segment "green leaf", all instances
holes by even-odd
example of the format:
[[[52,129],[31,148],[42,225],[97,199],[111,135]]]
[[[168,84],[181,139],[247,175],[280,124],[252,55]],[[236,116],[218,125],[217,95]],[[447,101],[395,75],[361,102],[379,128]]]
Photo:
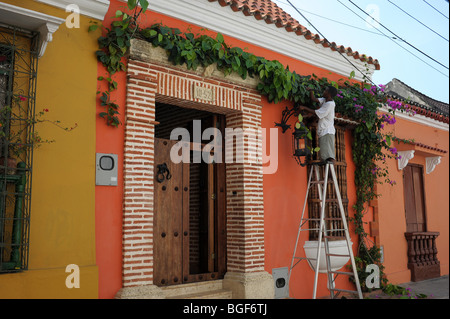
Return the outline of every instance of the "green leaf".
[[[392,136],[387,135],[385,138],[386,139],[386,143],[390,148],[391,145],[391,140],[392,142],[391,137]]]
[[[297,122],[295,125],[295,126],[298,130],[299,128],[300,130],[301,124]]]
[[[353,79],[355,76],[355,71],[351,71],[349,78],[349,79]]]
[[[128,7],[131,11],[132,10],[136,7],[137,3],[137,1],[135,0],[129,0],[127,1]]]
[[[218,33],[216,37],[216,39],[219,43],[223,44],[224,43],[224,39],[222,34],[220,33]]]
[[[300,113],[298,116],[299,123],[300,122],[304,121],[303,120],[303,117]]]
[[[92,32],[98,29],[99,25],[95,24],[93,24],[89,26],[88,31],[88,32]]]
[[[120,27],[116,27],[114,30],[116,34],[116,36],[120,37],[121,36],[124,34],[124,30]]]
[[[145,12],[147,9],[149,5],[149,2],[146,0],[139,0],[140,6],[141,4],[142,12]]]

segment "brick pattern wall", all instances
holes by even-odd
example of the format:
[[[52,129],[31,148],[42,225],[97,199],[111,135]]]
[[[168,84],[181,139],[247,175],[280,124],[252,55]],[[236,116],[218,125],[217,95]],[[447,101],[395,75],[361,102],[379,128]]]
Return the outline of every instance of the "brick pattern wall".
[[[124,168],[123,237],[123,287],[129,287],[153,284],[153,268],[154,146],[155,105],[156,101],[188,108],[192,108],[226,115],[227,128],[237,128],[258,130],[261,126],[261,97],[255,90],[223,81],[203,77],[194,73],[152,63],[129,59],[128,74],[125,131]],[[226,174],[227,184],[227,270],[238,272],[255,272],[264,270],[264,225],[262,189],[262,163],[261,140],[256,136],[247,136],[244,140],[244,162],[227,164]]]

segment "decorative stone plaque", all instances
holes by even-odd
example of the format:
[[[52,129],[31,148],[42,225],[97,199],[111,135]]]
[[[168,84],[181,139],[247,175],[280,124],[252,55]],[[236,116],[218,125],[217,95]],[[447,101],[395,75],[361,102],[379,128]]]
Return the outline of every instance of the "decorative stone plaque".
[[[194,99],[197,99],[202,100],[210,102],[214,102],[215,99],[214,94],[214,90],[210,88],[202,87],[201,87],[197,85],[195,83],[193,87],[194,91],[194,95],[193,93]]]

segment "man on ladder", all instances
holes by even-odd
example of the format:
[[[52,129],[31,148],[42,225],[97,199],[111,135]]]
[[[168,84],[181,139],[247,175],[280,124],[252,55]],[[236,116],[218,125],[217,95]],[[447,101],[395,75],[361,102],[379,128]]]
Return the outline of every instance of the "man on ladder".
[[[323,97],[319,98],[316,98],[312,89],[307,89],[310,93],[310,97],[313,102],[319,103],[319,108],[315,110],[310,109],[306,107],[300,107],[300,110],[315,114],[319,118],[317,132],[319,138],[320,156],[323,161],[335,161],[335,137],[336,131],[334,126],[335,112],[335,103],[334,98],[337,94],[337,89],[332,86],[328,86],[323,93]],[[308,115],[304,116],[308,118]]]
[[[335,155],[335,129],[334,125],[335,109],[335,103],[333,99],[337,94],[337,89],[329,85],[323,93],[323,98],[316,98],[312,90],[309,88],[311,100],[320,104],[319,109],[313,110],[302,106],[300,110],[315,114],[319,119],[317,132],[319,139],[320,155],[321,161],[317,163],[311,162],[311,167],[308,181],[308,185],[296,242],[289,272],[289,280],[293,268],[299,261],[309,258],[303,257],[296,257],[296,253],[301,230],[318,230],[319,232],[317,256],[314,258],[316,262],[314,283],[313,298],[316,298],[319,268],[321,252],[321,241],[324,240],[325,256],[327,267],[327,277],[332,298],[336,297],[335,292],[349,292],[356,293],[361,300],[362,294],[353,254],[351,247],[347,223],[334,167]],[[347,245],[348,255],[338,255],[329,253],[328,239],[333,238],[327,230],[325,220],[330,219],[325,216],[325,205],[327,201],[328,176],[331,172],[332,181],[337,197],[343,229]],[[318,220],[313,218],[304,218],[305,209],[309,191],[312,185],[317,185],[321,204],[321,209],[318,229],[301,229],[310,220]],[[354,276],[357,291],[349,291],[342,289],[338,289],[334,287],[334,274],[341,274]],[[331,271],[330,256],[335,256],[350,257],[352,268],[352,272]],[[325,165],[323,179],[321,179],[318,165]],[[294,266],[295,259],[297,262]]]

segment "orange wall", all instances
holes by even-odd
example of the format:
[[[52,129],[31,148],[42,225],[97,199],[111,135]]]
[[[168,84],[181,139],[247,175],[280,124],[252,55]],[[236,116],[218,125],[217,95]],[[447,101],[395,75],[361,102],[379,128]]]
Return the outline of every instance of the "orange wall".
[[[272,273],[273,268],[289,266],[296,237],[306,186],[306,169],[299,166],[291,156],[291,136],[288,132],[283,135],[279,131],[278,170],[274,175],[264,175],[264,202],[265,224],[266,260],[266,271]],[[99,269],[99,298],[113,298],[121,287],[122,233],[122,206],[123,190],[121,186],[114,187],[96,186],[96,214],[97,262]],[[270,60],[274,59],[279,61],[285,65],[289,65],[290,70],[302,75],[315,74],[320,77],[326,76],[331,80],[337,81],[344,76],[335,74],[331,75],[328,70],[318,68],[271,51],[254,46],[230,37],[224,36],[226,43],[232,46],[247,48],[247,51]],[[97,152],[108,153],[115,153],[119,155],[119,172],[122,172],[124,125],[117,128],[108,128],[102,119],[97,119]],[[202,30],[201,27],[191,25],[179,20],[148,11],[141,19],[141,27],[149,26],[161,22],[165,25],[194,33],[207,34],[215,38],[215,32]],[[312,294],[312,272],[304,262],[295,269],[300,272],[291,288],[291,296],[298,298],[310,298]],[[281,121],[281,112],[287,103],[282,103],[274,105],[263,99],[262,128],[274,128],[274,121]],[[119,88],[112,96],[120,106],[121,121],[124,122],[126,79],[124,74],[113,76],[119,84]],[[351,207],[355,200],[353,181],[353,174],[354,170],[350,147],[347,147],[347,156],[349,160],[347,172],[348,176],[348,196],[350,200],[349,209],[351,216],[353,213]],[[104,25],[110,23],[109,17],[114,16],[116,11],[125,4],[112,0]],[[324,289],[326,278],[321,275],[318,280],[323,283],[317,296],[329,294]],[[99,76],[104,74],[104,69],[99,63],[98,72]],[[118,185],[123,185],[123,176],[119,173]],[[304,276],[308,276],[311,282],[306,284],[303,282]],[[351,145],[350,135],[347,133],[348,145]],[[99,106],[97,111],[103,110]]]
[[[392,186],[386,185],[381,185],[377,188],[382,195],[378,201],[379,205],[380,237],[381,244],[384,248],[385,271],[391,283],[401,283],[411,281],[410,272],[407,266],[407,246],[404,234],[406,230],[405,210],[403,192],[403,171],[399,171],[397,161],[389,159],[390,173],[390,178],[396,181],[396,185]],[[441,276],[449,273],[449,185],[449,167],[448,154],[442,154],[441,162],[431,174],[426,174],[425,156],[436,156],[423,154],[416,151],[415,156],[409,163],[419,164],[424,167],[424,179],[427,222],[427,230],[441,232],[436,242],[441,269]],[[397,122],[393,131],[398,138],[413,139],[417,142],[449,151],[449,132],[442,130],[397,118]]]

